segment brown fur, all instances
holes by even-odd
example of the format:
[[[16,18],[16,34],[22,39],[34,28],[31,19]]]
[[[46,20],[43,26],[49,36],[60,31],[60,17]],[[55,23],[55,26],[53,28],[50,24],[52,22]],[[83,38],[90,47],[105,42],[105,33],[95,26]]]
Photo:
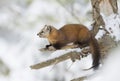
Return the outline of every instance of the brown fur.
[[[79,44],[80,47],[90,46],[90,47],[92,54],[93,62],[92,66],[93,64],[92,68],[97,69],[99,65],[100,55],[99,46],[97,41],[92,35],[92,34],[88,29],[88,28],[83,25],[79,24],[69,24],[65,25],[58,30],[52,26],[49,27],[50,32],[47,36],[46,39],[47,37],[50,43],[50,45],[45,46],[47,47],[51,46],[51,45],[57,49],[59,49],[63,47],[64,46],[65,46],[70,43]]]

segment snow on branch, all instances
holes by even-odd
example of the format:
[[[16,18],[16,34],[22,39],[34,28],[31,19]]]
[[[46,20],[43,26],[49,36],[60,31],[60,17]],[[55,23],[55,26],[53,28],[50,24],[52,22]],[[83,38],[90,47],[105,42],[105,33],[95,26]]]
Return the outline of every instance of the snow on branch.
[[[70,52],[55,58],[51,59],[48,60],[34,65],[30,66],[31,69],[39,69],[52,65],[59,63],[66,60],[71,59],[73,63],[74,62],[76,61],[74,60],[79,60],[84,57],[88,55],[89,49],[85,48],[87,49],[84,49],[80,52],[75,52],[77,51]]]

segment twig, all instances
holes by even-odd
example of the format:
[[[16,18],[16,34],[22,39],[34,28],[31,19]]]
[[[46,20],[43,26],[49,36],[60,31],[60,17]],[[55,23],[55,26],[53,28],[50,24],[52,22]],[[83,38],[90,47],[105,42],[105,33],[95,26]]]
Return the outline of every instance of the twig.
[[[71,16],[75,19],[80,23],[81,22],[78,16],[76,16],[72,11],[72,14],[70,10],[69,12],[68,8],[67,10],[64,5],[61,1],[57,0],[56,0],[67,12],[71,14]]]
[[[76,78],[71,80],[72,81],[82,81],[87,78],[87,76],[83,76],[83,77]]]

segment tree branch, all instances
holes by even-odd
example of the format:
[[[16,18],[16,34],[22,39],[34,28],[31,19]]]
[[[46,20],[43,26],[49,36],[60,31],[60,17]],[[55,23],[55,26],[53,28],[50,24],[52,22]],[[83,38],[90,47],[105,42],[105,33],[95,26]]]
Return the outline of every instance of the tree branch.
[[[89,49],[87,48],[85,49],[84,49],[80,52],[75,52],[77,51],[67,53],[58,57],[51,59],[48,60],[34,65],[30,66],[31,69],[39,69],[52,65],[59,63],[66,60],[71,59],[74,63],[76,60],[80,60],[82,58],[87,56],[89,51]]]
[[[53,65],[66,60],[70,58],[71,58],[71,56],[78,56],[79,53],[74,51],[75,52],[70,52],[61,56],[57,57],[53,59],[48,60],[44,62],[39,63],[32,66],[31,65],[31,69],[40,69],[48,66]],[[74,54],[75,55],[73,55],[73,54]]]
[[[72,81],[82,81],[87,78],[87,76],[83,76],[83,77],[76,78],[71,80]]]

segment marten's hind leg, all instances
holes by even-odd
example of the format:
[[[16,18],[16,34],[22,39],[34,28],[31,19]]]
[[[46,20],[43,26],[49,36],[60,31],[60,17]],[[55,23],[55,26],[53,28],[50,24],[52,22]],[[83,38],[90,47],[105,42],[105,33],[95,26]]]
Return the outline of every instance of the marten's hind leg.
[[[87,53],[82,50],[85,50],[88,45],[89,47],[89,44],[85,42],[84,43],[82,42],[76,42],[74,43],[78,45],[81,50],[82,48],[81,54],[80,54],[82,58],[87,56],[89,54],[85,54]]]
[[[60,49],[64,46],[63,45],[58,43],[56,44],[51,45],[56,49]]]
[[[79,45],[79,46],[81,49],[87,46],[88,46],[90,45],[86,42],[75,42],[75,44]]]
[[[76,44],[71,44],[73,45],[67,45],[61,48],[62,49],[71,49],[78,48],[80,46]]]
[[[46,46],[47,49],[51,46],[53,45],[51,44],[47,45]]]

